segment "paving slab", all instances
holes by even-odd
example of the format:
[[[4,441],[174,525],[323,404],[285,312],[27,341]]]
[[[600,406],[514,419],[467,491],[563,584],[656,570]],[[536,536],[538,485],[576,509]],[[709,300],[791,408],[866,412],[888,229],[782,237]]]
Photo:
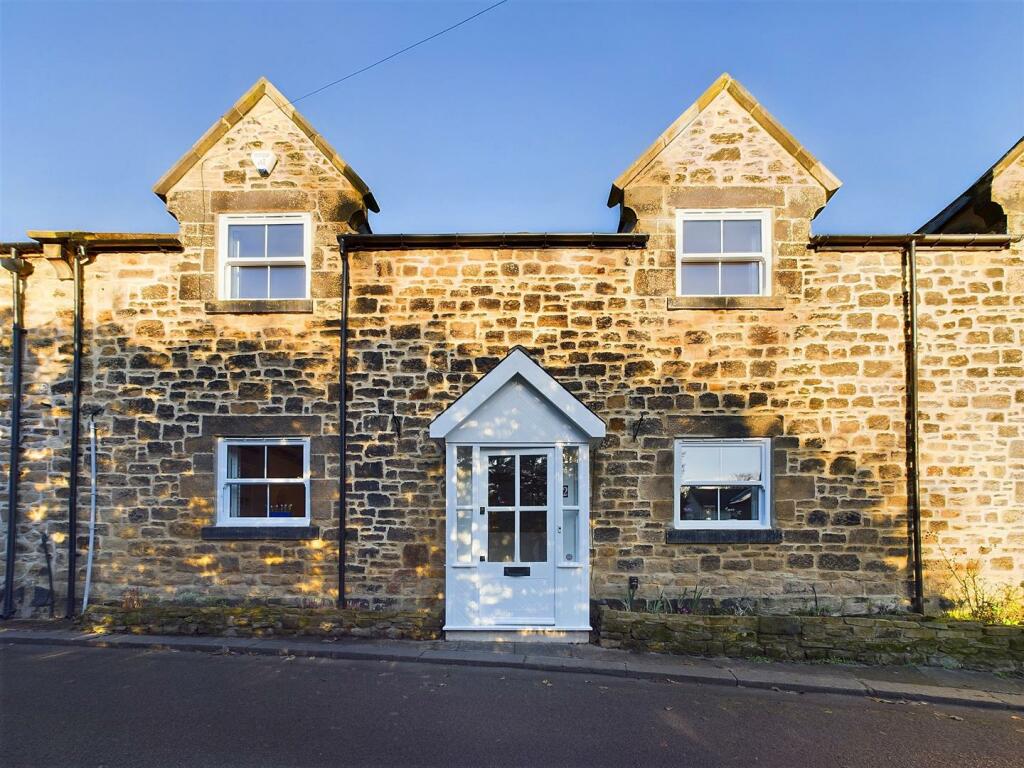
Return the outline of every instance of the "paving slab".
[[[782,670],[765,667],[766,668],[749,668],[734,668],[730,670],[735,674],[738,685],[746,687],[763,688],[803,692],[818,692],[863,694],[867,692],[867,686],[851,675],[829,675],[816,672],[808,673],[787,668]]]
[[[866,681],[869,695],[884,699],[929,701],[935,703],[1006,708],[1007,702],[1001,700],[998,695],[984,691],[959,688],[945,688],[940,686],[912,685],[897,683],[883,683],[875,681]]]
[[[646,659],[627,659],[626,664],[627,672],[632,676],[656,679],[660,678],[672,680],[679,682],[693,682],[733,686],[737,686],[737,677],[730,669],[709,665],[677,664],[665,661]]]
[[[419,657],[420,661],[435,663],[446,663],[460,665],[489,666],[514,666],[524,664],[526,656],[522,654],[508,653],[493,653],[484,651],[458,650],[424,650]]]
[[[571,671],[620,676],[628,675],[627,665],[624,660],[615,661],[578,659],[573,657],[527,656],[523,664],[525,668],[544,671]]]

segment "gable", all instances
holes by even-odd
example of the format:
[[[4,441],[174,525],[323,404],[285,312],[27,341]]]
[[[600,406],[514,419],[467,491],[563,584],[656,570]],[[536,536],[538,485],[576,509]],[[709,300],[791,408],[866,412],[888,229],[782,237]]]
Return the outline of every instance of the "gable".
[[[175,189],[209,189],[212,180],[242,174],[258,175],[250,159],[251,152],[256,149],[271,149],[278,155],[279,164],[273,173],[281,179],[288,174],[288,165],[301,165],[305,175],[320,176],[326,186],[336,189],[339,185],[348,186],[370,211],[378,212],[379,208],[368,186],[331,146],[266,78],[261,78],[161,177],[152,190],[164,200]],[[282,157],[282,149],[287,149],[287,157]]]
[[[825,190],[827,200],[842,183],[812,155],[755,100],[752,95],[728,74],[722,74],[707,91],[675,120],[613,183],[608,202],[610,207],[621,203],[623,191],[631,184],[656,176],[675,183],[728,184],[818,184]]]
[[[563,440],[598,441],[605,436],[605,423],[552,377],[521,348],[517,346],[496,366],[439,415],[430,425],[430,436],[435,439],[462,440],[469,442],[557,442]]]

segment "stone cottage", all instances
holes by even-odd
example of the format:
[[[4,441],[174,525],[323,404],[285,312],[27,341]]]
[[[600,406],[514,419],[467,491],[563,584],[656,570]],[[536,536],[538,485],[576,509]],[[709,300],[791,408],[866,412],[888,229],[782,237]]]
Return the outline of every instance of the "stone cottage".
[[[805,610],[814,603],[851,613],[933,606],[946,587],[946,559],[978,559],[995,582],[1021,583],[1024,567],[1024,144],[1020,142],[963,195],[912,235],[813,235],[812,222],[841,184],[736,81],[724,74],[612,183],[608,204],[619,209],[619,232],[599,234],[373,234],[369,220],[379,206],[366,183],[266,79],[259,80],[153,188],[180,226],[174,234],[31,231],[25,243],[4,244],[5,265],[17,288],[3,291],[0,462],[12,481],[1,500],[7,610],[28,615],[56,596],[59,609],[75,609],[87,580],[93,602],[214,598],[408,610],[441,609],[451,637],[540,632],[578,640],[589,630],[590,605],[604,601],[689,595],[774,612]]]

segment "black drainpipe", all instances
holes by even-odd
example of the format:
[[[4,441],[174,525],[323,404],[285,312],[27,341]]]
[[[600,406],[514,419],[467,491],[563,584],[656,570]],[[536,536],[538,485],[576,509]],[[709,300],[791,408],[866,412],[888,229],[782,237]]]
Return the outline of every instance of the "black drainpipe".
[[[68,514],[68,545],[67,600],[65,616],[69,618],[75,616],[76,590],[78,470],[79,460],[79,447],[81,391],[82,313],[82,303],[83,263],[85,259],[85,247],[81,245],[73,245],[71,254],[73,275],[74,309],[72,379],[72,395]]]
[[[17,248],[12,247],[9,258],[2,259],[2,266],[12,273],[13,297],[12,338],[12,397],[8,500],[8,518],[5,563],[4,594],[2,612],[2,619],[10,618],[14,613],[14,589],[19,479],[20,431],[22,395],[23,323],[23,302],[24,280],[33,270],[30,264],[18,255]]]
[[[349,258],[344,237],[338,238],[342,264],[342,284],[340,330],[339,401],[339,521],[338,544],[338,608],[346,608],[346,537],[347,515],[347,370],[348,344]]]
[[[924,588],[921,507],[919,420],[918,320],[917,295],[916,239],[911,237],[905,249],[907,264],[907,297],[909,320],[907,344],[908,436],[910,508],[912,523],[912,538],[914,582],[913,609],[915,613],[924,614]]]

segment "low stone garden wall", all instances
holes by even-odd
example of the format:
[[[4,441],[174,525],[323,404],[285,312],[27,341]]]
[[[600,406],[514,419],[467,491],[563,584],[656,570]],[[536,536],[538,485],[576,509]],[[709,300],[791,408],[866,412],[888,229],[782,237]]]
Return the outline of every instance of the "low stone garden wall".
[[[603,608],[600,613],[599,643],[604,647],[665,653],[809,661],[844,661],[878,664],[902,664],[911,663],[1024,673],[1024,626],[1002,626],[908,615],[840,617],[822,616],[733,616],[658,614],[621,611]]]
[[[119,633],[248,637],[309,636],[328,638],[349,637],[429,640],[441,637],[441,614],[435,611],[382,611],[312,608],[270,605],[190,606],[178,604],[159,603],[135,608],[100,605],[90,606],[78,621],[84,629]]]

